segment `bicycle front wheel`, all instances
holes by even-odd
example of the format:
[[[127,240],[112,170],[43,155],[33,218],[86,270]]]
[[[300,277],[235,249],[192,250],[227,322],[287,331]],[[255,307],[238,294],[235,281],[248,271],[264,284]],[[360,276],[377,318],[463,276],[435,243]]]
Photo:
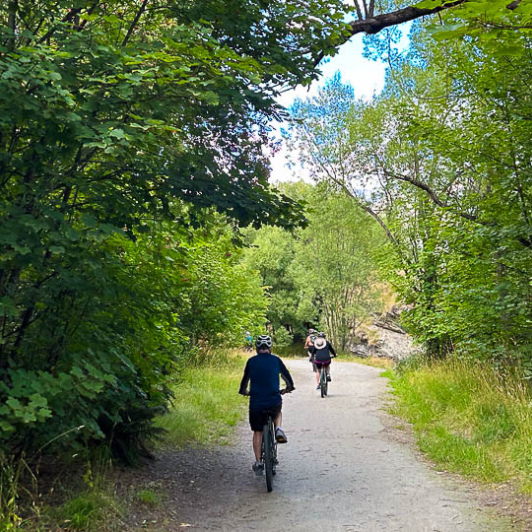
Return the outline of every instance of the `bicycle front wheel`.
[[[273,477],[274,459],[272,451],[273,449],[272,433],[271,432],[268,425],[265,425],[263,431],[263,451],[264,455],[263,457],[265,472],[267,491],[271,492],[273,488]]]

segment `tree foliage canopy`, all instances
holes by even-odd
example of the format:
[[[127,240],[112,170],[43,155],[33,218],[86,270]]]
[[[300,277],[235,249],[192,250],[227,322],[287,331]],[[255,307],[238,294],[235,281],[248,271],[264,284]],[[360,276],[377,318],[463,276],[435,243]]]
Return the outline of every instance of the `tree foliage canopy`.
[[[8,0],[0,14],[0,403],[2,445],[19,453],[37,449],[48,441],[68,445],[74,439],[85,444],[108,437],[122,454],[132,453],[149,432],[149,420],[169,399],[165,385],[178,359],[212,345],[237,343],[243,330],[259,327],[264,317],[261,288],[255,275],[238,264],[237,236],[232,225],[274,223],[290,228],[303,222],[302,207],[268,185],[268,154],[276,148],[270,136],[270,121],[282,112],[275,99],[281,89],[315,78],[318,51],[332,47],[343,30],[341,1],[313,2],[311,19],[298,2],[214,1],[50,1]],[[251,308],[244,293],[258,301]],[[215,210],[226,218],[213,219]]]
[[[530,150],[530,40],[523,34],[518,40],[508,33],[499,38],[500,54],[493,53],[493,43],[473,36],[444,44],[435,42],[419,29],[414,35],[413,47],[402,56],[391,58],[385,91],[371,102],[356,101],[351,90],[336,77],[314,99],[295,104],[291,143],[300,150],[303,163],[312,163],[314,177],[348,192],[355,205],[371,213],[379,222],[390,240],[390,254],[382,259],[382,266],[405,300],[413,307],[406,317],[411,332],[427,345],[433,354],[443,354],[452,348],[476,357],[531,359],[528,347],[530,335],[531,209],[532,172]]]

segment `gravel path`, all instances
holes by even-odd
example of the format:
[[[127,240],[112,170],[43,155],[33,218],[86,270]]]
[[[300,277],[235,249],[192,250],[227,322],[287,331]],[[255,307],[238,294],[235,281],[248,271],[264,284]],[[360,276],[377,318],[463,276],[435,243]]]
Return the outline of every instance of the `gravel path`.
[[[269,530],[343,532],[368,531],[502,531],[511,529],[509,524],[491,518],[476,506],[474,493],[467,487],[433,471],[412,448],[399,440],[391,418],[381,411],[386,390],[386,380],[379,376],[381,370],[352,363],[333,362],[330,396],[321,400],[307,360],[292,360],[287,363],[296,383],[296,392],[285,397],[284,426],[290,443],[279,447],[280,464],[272,493],[267,494],[264,479],[255,477],[252,472],[251,432],[246,424],[238,429],[235,444],[210,451],[191,449],[184,452],[168,452],[152,465],[149,473],[154,483],[167,493],[167,498],[155,514],[150,517],[140,514],[132,516],[137,524],[146,519],[145,528],[169,531],[179,530],[262,531]]]

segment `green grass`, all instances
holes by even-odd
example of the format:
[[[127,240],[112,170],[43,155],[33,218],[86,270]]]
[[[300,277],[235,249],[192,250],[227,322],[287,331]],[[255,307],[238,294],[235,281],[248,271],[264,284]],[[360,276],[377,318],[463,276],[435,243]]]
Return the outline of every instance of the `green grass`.
[[[148,506],[155,507],[159,505],[161,501],[160,496],[158,493],[151,489],[146,488],[140,490],[137,495],[138,500],[144,504]]]
[[[499,482],[513,479],[523,492],[532,492],[532,421],[531,398],[526,382],[514,375],[508,375],[504,378],[488,366],[463,362],[454,359],[429,366],[413,365],[402,372],[389,371],[396,400],[391,408],[392,412],[412,423],[420,447],[430,458],[444,469],[455,472],[486,482]]]
[[[123,512],[117,499],[116,496],[104,490],[96,488],[92,488],[79,494],[62,505],[58,507],[50,508],[52,507],[44,508],[41,522],[43,525],[47,522],[50,527],[60,527],[60,529],[74,530],[95,531],[116,529],[116,524],[119,520],[120,516]]]
[[[204,445],[226,443],[236,424],[243,418],[248,402],[238,394],[239,385],[245,363],[245,357],[237,355],[221,358],[221,362],[214,365],[186,368],[179,376],[179,380],[173,389],[175,395],[170,412],[159,418],[156,423],[168,431],[164,439],[164,443],[179,447],[186,445]]]
[[[283,358],[299,358],[303,357],[308,356],[306,351],[304,348],[304,342],[300,342],[292,344],[285,346],[273,346],[273,353]]]

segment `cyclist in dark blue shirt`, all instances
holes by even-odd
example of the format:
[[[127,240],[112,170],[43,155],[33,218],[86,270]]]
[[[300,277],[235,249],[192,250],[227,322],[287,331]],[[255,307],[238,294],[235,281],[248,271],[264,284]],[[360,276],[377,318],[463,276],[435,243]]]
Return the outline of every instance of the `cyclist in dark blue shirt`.
[[[257,338],[256,343],[257,354],[249,359],[246,364],[240,386],[239,393],[250,397],[249,412],[249,421],[253,434],[253,447],[256,461],[252,468],[259,476],[265,467],[261,462],[261,447],[263,427],[266,423],[269,412],[273,415],[276,432],[277,443],[287,443],[287,438],[282,428],[282,400],[279,385],[279,374],[286,383],[287,393],[295,389],[293,380],[288,370],[280,358],[271,353],[272,341],[268,335],[262,335]],[[248,392],[248,382],[250,387]]]
[[[317,390],[321,389],[319,384],[321,368],[325,366],[327,377],[327,381],[331,382],[330,370],[331,358],[337,356],[335,351],[330,342],[326,340],[326,336],[324,332],[319,332],[316,337],[311,348],[313,364],[316,374],[317,386]]]

